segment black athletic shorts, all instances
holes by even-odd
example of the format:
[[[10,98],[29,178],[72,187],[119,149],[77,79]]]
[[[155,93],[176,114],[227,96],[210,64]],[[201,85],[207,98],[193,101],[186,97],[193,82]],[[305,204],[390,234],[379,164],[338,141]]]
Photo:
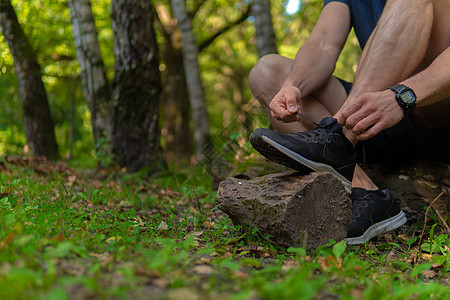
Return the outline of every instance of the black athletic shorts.
[[[359,142],[355,149],[358,163],[380,163],[399,164],[413,161],[424,160],[443,160],[448,161],[450,158],[450,115],[446,124],[433,128],[426,128],[415,125],[406,115],[401,121],[392,127],[382,131],[371,139]],[[352,86],[352,83],[347,82],[338,78],[348,94]]]

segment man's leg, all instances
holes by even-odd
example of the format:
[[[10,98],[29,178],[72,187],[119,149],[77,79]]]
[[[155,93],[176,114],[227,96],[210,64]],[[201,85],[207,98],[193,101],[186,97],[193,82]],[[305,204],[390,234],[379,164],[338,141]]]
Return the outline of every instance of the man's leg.
[[[352,100],[364,93],[382,91],[404,80],[427,67],[437,56],[449,46],[450,27],[448,25],[448,19],[450,15],[450,1],[426,0],[411,1],[406,4],[400,0],[389,0],[377,25],[362,54],[352,90],[346,102],[335,116],[339,117],[345,107],[352,104]],[[443,102],[439,104],[425,109],[417,109],[411,118],[415,121],[427,120],[438,124],[447,118],[447,114],[441,114]],[[356,143],[355,135],[349,131],[344,130],[346,135],[352,142]]]
[[[269,104],[272,99],[280,89],[292,66],[293,60],[279,55],[271,54],[263,57],[253,69],[250,73],[249,79],[250,87],[254,95],[260,102],[271,124],[278,132],[289,133],[314,129],[315,125],[303,119],[299,122],[285,123],[271,117]],[[300,112],[313,121],[318,122],[325,117],[331,116],[337,112],[347,97],[345,90],[342,85],[336,78],[332,77],[328,83],[319,90],[308,96],[302,99],[300,106]]]
[[[361,244],[385,230],[389,231],[403,225],[406,221],[403,213],[390,192],[379,190],[363,170],[356,165],[353,176],[352,188],[359,187],[363,189],[353,189],[350,197],[352,201],[352,220],[349,224],[346,241],[350,244]],[[291,66],[292,61],[281,56],[271,55],[264,58],[252,71],[250,77],[250,83],[252,91],[265,109],[266,113],[275,129],[281,132],[291,133],[309,129],[302,123],[297,122],[286,124],[271,118],[270,110],[267,105],[279,90]],[[344,88],[338,80],[333,78],[324,88],[316,92],[301,103],[302,113],[317,121],[336,112],[338,108],[346,98],[347,94]],[[256,149],[271,159],[298,170],[299,162],[279,149],[275,148],[256,132],[265,130],[258,129],[252,135],[251,140]],[[382,217],[378,214],[370,214],[371,209],[382,213]],[[326,102],[331,101],[341,100],[338,102]],[[307,107],[304,102],[309,103]],[[336,95],[340,96],[336,100]],[[349,185],[345,184],[348,189]]]
[[[284,123],[271,117],[270,110],[268,105],[272,99],[280,89],[291,67],[293,60],[287,58],[279,55],[272,55],[264,56],[251,71],[249,80],[251,89],[254,95],[260,102],[271,124],[278,132],[287,133],[299,132],[312,129],[314,127],[310,122],[303,120],[300,122]],[[325,117],[331,116],[336,113],[347,97],[347,93],[340,82],[336,78],[332,77],[326,85],[311,95],[302,100],[300,113],[305,115],[317,123]],[[374,183],[358,165],[356,165],[353,179],[352,186],[372,190],[378,189]]]

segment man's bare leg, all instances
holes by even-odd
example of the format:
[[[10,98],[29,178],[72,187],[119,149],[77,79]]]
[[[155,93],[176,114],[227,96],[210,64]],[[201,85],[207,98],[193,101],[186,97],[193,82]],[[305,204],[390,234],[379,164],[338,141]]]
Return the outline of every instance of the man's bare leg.
[[[254,95],[259,101],[274,128],[279,132],[288,133],[310,130],[315,128],[314,124],[302,119],[298,122],[285,123],[276,119],[271,116],[269,106],[270,102],[280,89],[292,66],[293,60],[279,55],[272,54],[264,56],[252,70],[249,77],[250,87]],[[300,107],[300,113],[317,123],[325,117],[331,116],[337,112],[346,99],[347,95],[342,85],[336,78],[332,77],[328,83],[319,90],[310,95],[303,97]]]
[[[280,89],[291,67],[293,60],[277,55],[267,55],[255,66],[250,74],[250,86],[254,95],[260,102],[273,127],[278,131],[284,133],[289,133],[303,131],[312,129],[310,122],[302,120],[301,122],[284,123],[271,117],[270,111],[268,104]],[[317,122],[325,117],[330,116],[337,112],[347,96],[346,92],[341,84],[337,79],[333,77],[328,84],[312,95],[302,100],[301,108],[300,112]],[[360,167],[356,165],[352,186],[364,188],[368,190],[374,190],[378,189],[374,183]]]

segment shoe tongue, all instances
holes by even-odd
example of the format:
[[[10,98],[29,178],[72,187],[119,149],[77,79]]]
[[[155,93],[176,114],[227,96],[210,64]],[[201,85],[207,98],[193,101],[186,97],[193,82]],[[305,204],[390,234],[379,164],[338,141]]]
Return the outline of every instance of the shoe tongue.
[[[341,133],[342,131],[342,126],[338,123],[336,119],[331,117],[327,117],[323,119],[322,119],[320,123],[319,122],[318,127],[326,128],[331,131],[335,133]]]
[[[357,198],[361,198],[367,195],[368,194],[372,194],[377,196],[380,198],[384,198],[386,197],[385,193],[381,190],[380,189],[374,190],[367,190],[363,188],[362,188],[354,187],[356,188],[352,188],[351,193],[353,197]]]
[[[351,192],[352,196],[354,196],[356,198],[361,198],[368,194],[368,191],[366,189],[355,187],[356,188],[352,188]]]

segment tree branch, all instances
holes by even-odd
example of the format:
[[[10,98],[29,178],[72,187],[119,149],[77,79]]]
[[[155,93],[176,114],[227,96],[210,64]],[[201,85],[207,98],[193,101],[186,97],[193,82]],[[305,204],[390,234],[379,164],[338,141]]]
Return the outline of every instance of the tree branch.
[[[196,14],[204,3],[205,3],[205,0],[199,0],[195,5],[195,6],[193,10],[194,11],[188,12],[189,16],[190,14],[191,20],[193,20]]]
[[[232,28],[242,23],[249,17],[251,10],[251,3],[247,8],[247,9],[242,15],[239,19],[232,23],[226,24],[223,28],[219,29],[216,33],[199,44],[198,48],[200,53],[201,52],[210,45],[212,44],[215,39]]]

